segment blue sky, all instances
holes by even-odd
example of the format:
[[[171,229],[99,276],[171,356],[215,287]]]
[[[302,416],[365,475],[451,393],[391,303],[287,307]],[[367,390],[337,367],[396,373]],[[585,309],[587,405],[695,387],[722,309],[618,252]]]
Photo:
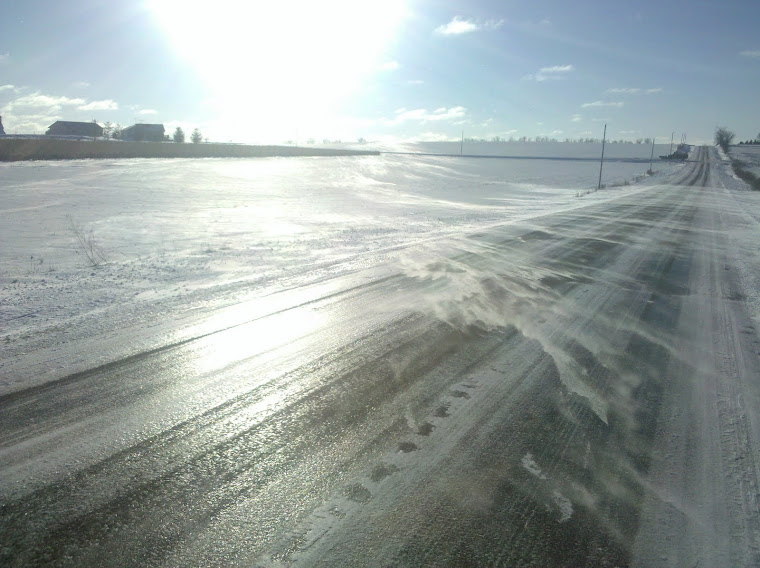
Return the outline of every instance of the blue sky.
[[[5,0],[0,21],[0,110],[7,133],[42,133],[55,119],[109,121],[127,126],[136,122],[163,122],[169,131],[178,125],[188,130],[198,126],[210,140],[274,143],[298,139],[436,140],[469,137],[549,136],[559,138],[600,137],[605,120],[612,139],[657,137],[665,142],[673,131],[694,143],[709,142],[717,125],[730,127],[741,141],[760,132],[760,0],[658,1],[477,0],[466,2],[414,0],[235,1],[194,2],[190,0]]]

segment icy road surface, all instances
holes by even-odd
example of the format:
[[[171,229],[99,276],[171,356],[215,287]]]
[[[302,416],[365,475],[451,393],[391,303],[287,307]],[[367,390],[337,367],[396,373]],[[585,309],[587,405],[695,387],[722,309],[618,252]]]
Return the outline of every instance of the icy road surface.
[[[6,347],[14,359],[3,366],[5,390],[0,400],[0,565],[296,566],[760,566],[760,263],[756,246],[760,232],[760,195],[743,190],[712,149],[701,148],[663,183],[620,192],[612,198],[578,198],[554,211],[447,234],[435,227],[399,246],[391,262],[351,263],[351,269],[271,291],[269,295],[209,308],[166,325],[173,331],[160,342],[146,339],[164,332],[159,322],[130,321],[123,333],[144,348],[124,354],[109,343],[116,331],[103,328],[99,337],[70,339],[77,349],[47,345],[43,351]],[[48,381],[45,360],[81,368]],[[24,347],[26,327],[10,338]],[[64,330],[50,328],[49,337],[65,336]]]

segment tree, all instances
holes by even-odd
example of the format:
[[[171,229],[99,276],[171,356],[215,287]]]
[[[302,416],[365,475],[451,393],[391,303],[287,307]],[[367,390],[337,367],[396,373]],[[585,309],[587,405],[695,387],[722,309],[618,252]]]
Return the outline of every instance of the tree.
[[[113,134],[114,126],[112,123],[107,121],[103,124],[102,129],[103,127],[103,137],[106,139],[112,138]]]
[[[185,141],[185,136],[184,132],[181,127],[178,126],[175,131],[173,135],[173,141],[176,143],[184,143]]]
[[[715,143],[722,148],[724,152],[728,152],[728,147],[732,142],[735,136],[733,132],[724,127],[717,127],[715,135]]]
[[[197,144],[201,143],[203,138],[201,133],[199,129],[195,128],[192,133],[191,136],[191,142],[195,144]]]

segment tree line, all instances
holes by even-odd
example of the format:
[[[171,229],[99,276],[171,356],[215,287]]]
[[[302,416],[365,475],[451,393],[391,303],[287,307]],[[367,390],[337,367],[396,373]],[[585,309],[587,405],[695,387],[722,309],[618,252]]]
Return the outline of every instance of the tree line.
[[[735,137],[735,133],[725,127],[717,127],[715,134],[715,144],[721,147],[726,152],[727,152]],[[760,131],[755,140],[740,141],[738,145],[749,145],[760,144]]]
[[[489,139],[468,137],[464,138],[464,142],[469,143],[512,143],[516,142],[525,143],[531,142],[546,143],[601,143],[603,139],[590,137],[584,138],[570,138],[558,139],[553,137],[543,136],[530,137],[524,136],[516,138],[512,137],[506,138],[498,136],[494,136]],[[634,141],[620,139],[616,140],[610,139],[606,140],[607,143],[614,144],[651,144],[652,138],[639,138]]]
[[[103,131],[103,137],[106,139],[121,140],[122,132],[123,127],[117,123],[106,122],[102,125]],[[172,141],[175,143],[185,143],[185,133],[183,129],[178,126],[171,137],[168,135],[164,135],[164,141]],[[190,135],[190,141],[195,144],[201,143],[204,139],[201,131],[196,127]]]

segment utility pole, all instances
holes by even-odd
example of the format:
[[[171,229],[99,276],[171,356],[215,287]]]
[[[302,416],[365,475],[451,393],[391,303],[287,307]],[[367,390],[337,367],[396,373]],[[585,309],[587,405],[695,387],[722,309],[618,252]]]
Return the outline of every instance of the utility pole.
[[[461,140],[460,149],[460,156],[464,155],[463,154],[463,149],[464,135],[464,131],[462,130]]]
[[[650,158],[650,163],[649,172],[651,175],[652,169],[653,156],[655,143],[655,138],[653,138],[652,141],[652,146]]]
[[[601,188],[602,171],[603,165],[604,151],[606,139],[606,124],[605,122],[604,129],[601,158],[600,164],[600,168],[598,185],[597,189]]]

